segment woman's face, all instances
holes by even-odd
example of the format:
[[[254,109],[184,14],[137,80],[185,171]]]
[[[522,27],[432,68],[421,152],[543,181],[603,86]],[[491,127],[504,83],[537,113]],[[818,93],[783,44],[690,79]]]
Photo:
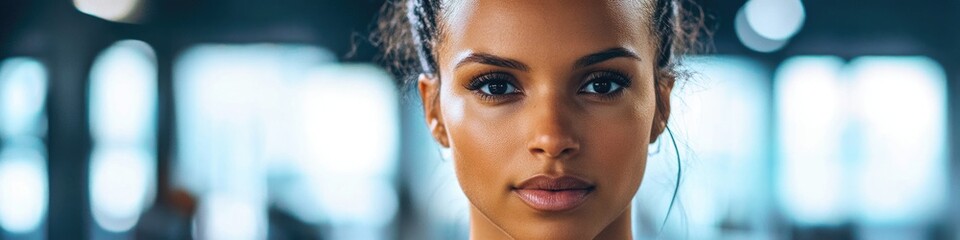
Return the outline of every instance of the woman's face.
[[[638,189],[645,169],[648,143],[661,131],[662,123],[655,116],[654,58],[656,45],[650,34],[649,19],[644,9],[647,4],[636,1],[600,1],[561,0],[557,1],[453,1],[445,5],[441,22],[443,33],[437,52],[439,79],[421,77],[419,84],[431,130],[442,144],[451,148],[459,183],[472,204],[471,219],[474,237],[491,233],[506,234],[519,239],[584,239],[611,234],[615,226],[628,225],[630,201]]]

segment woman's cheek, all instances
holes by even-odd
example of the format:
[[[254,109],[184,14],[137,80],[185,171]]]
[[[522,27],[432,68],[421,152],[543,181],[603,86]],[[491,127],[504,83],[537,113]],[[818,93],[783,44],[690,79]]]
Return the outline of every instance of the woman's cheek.
[[[524,146],[516,143],[522,136],[512,135],[517,133],[516,128],[512,126],[511,114],[506,113],[507,109],[499,109],[482,106],[467,99],[461,99],[459,106],[444,107],[444,111],[460,111],[456,113],[448,112],[444,115],[455,116],[448,119],[450,139],[458,178],[464,190],[470,198],[479,198],[480,193],[487,195],[498,192],[496,188],[502,188],[504,192],[510,178],[510,164],[517,164],[516,147]]]
[[[601,180],[617,186],[621,194],[632,194],[640,184],[646,164],[646,158],[649,141],[650,128],[652,121],[649,116],[639,108],[624,108],[623,110],[610,114],[597,114],[593,121],[606,123],[596,125],[585,137],[589,139],[591,147],[598,150],[593,158],[598,160],[594,163],[596,173],[606,177]]]

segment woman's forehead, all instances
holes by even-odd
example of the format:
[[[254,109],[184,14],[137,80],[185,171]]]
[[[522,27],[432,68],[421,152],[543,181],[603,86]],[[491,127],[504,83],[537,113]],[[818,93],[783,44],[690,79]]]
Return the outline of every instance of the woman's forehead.
[[[453,63],[448,61],[468,52],[481,52],[501,56],[526,62],[549,64],[565,64],[586,55],[606,49],[618,47],[635,50],[642,56],[647,55],[647,48],[651,39],[647,17],[637,1],[593,1],[571,0],[531,1],[475,1],[454,1],[449,3],[442,18],[444,29],[438,56],[443,68]]]

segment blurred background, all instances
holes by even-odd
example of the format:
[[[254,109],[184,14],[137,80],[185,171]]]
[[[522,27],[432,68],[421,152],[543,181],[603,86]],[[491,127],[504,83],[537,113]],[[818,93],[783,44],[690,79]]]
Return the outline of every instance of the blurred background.
[[[271,0],[1,0],[0,13],[0,239],[467,239],[468,203],[460,191],[448,157],[429,139],[414,92],[399,90],[398,81],[377,64],[377,49],[365,40],[383,1]],[[664,239],[960,239],[960,156],[950,151],[960,135],[955,129],[960,68],[960,0],[840,0],[830,1],[762,0],[737,1],[699,0],[708,16],[707,25],[715,27],[713,52],[690,57],[686,68],[697,73],[676,88],[671,127],[677,135],[652,144],[648,171],[637,196],[633,215],[637,239],[655,238],[664,219],[676,179],[677,155],[682,157],[679,202],[664,226]]]

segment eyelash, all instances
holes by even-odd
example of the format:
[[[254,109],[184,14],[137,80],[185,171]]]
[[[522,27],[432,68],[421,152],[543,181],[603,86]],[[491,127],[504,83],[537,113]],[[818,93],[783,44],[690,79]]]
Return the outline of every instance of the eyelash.
[[[463,86],[480,97],[484,101],[500,101],[515,97],[523,92],[514,81],[514,77],[510,74],[502,72],[487,72],[479,75]],[[582,85],[578,88],[578,94],[584,94],[593,95],[600,98],[600,100],[610,100],[622,95],[624,89],[630,87],[632,78],[628,75],[616,70],[601,70],[590,73],[586,75],[586,83]],[[614,83],[618,84],[621,88],[609,93],[586,93],[580,92],[580,89],[601,79],[606,79]],[[515,87],[517,92],[508,94],[493,95],[482,92],[481,88],[489,84],[498,82],[499,80]]]
[[[515,82],[513,76],[507,73],[501,72],[488,72],[480,75],[474,78],[468,83],[464,87],[480,97],[484,101],[491,101],[489,102],[505,100],[509,98],[514,97],[522,93],[522,91]],[[499,81],[504,82],[515,87],[517,92],[515,93],[496,95],[492,95],[482,92],[481,88],[487,85]]]
[[[629,75],[616,70],[599,70],[601,71],[592,72],[586,75],[586,84],[581,85],[580,89],[582,89],[598,80],[604,79],[620,85],[621,88],[608,93],[599,94],[597,93],[589,93],[579,92],[580,94],[584,94],[595,95],[602,100],[610,100],[615,98],[623,94],[623,90],[630,87],[632,78]]]

